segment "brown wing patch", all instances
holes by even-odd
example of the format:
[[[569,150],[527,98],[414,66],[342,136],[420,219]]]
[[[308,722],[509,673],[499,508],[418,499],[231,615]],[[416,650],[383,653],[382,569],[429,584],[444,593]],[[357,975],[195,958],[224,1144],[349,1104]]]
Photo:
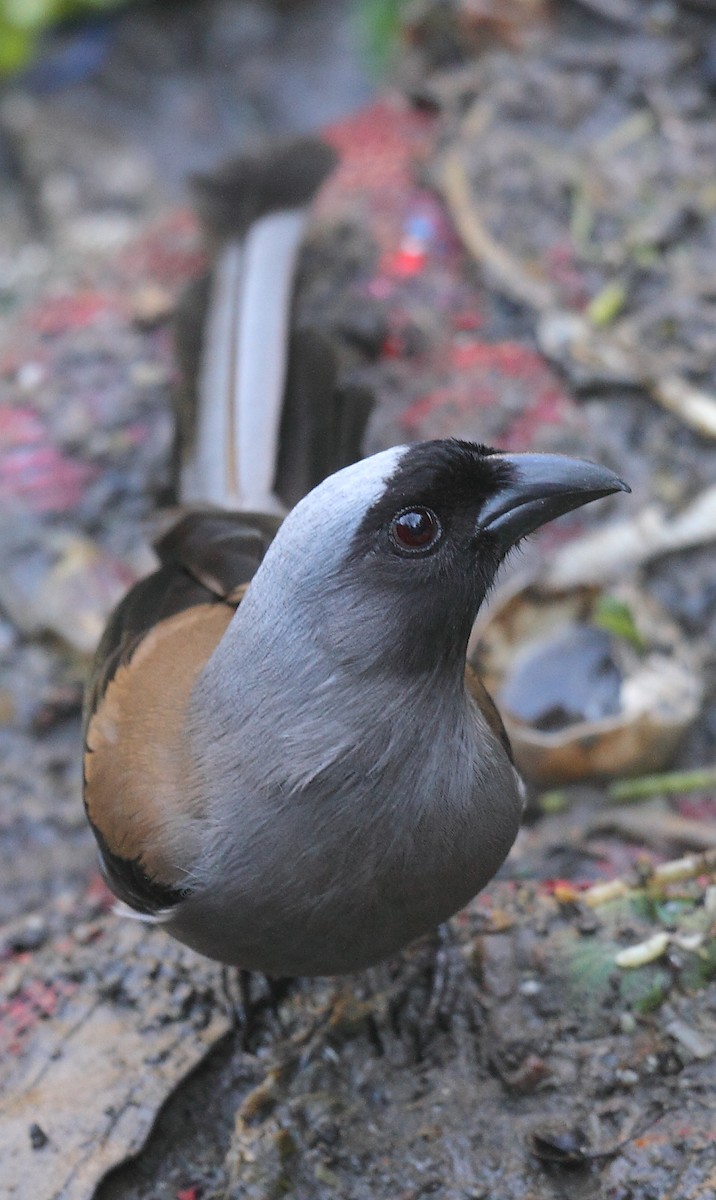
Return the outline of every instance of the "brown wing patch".
[[[161,538],[157,546],[161,566],[133,587],[112,615],[98,648],[85,694],[85,800],[107,881],[116,894],[139,911],[150,913],[178,902],[186,890],[185,874],[194,859],[200,815],[191,787],[183,735],[184,712],[194,678],[215,647],[262,560],[279,524],[277,517],[206,510],[189,513]]]
[[[112,615],[96,653],[86,691],[85,706],[85,728],[98,707],[112,679],[122,665],[128,663],[143,640],[157,624],[193,607],[220,601],[236,607],[261,562],[280,522],[275,516],[228,513],[210,510],[186,515],[158,540],[156,548],[161,564],[157,570],[133,586]]]
[[[510,740],[497,707],[488,691],[475,670],[470,663],[466,663],[465,676],[466,688],[480,709],[489,727],[501,742],[506,751],[511,762],[514,762]]]
[[[180,885],[195,860],[202,810],[192,783],[191,763],[187,751],[185,721],[187,703],[195,678],[217,645],[235,612],[226,604],[200,604],[158,622],[138,644],[130,659],[117,668],[86,727],[85,802],[90,821],[110,855],[138,864],[149,880],[168,886]]]

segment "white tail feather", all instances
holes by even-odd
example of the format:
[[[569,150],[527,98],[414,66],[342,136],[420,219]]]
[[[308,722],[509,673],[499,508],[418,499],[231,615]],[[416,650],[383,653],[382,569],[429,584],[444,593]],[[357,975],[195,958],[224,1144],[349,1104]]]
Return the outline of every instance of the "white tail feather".
[[[184,503],[206,502],[234,509],[283,513],[283,507],[273,492],[286,370],[291,299],[298,250],[307,219],[307,209],[294,209],[268,214],[252,224],[244,241],[233,239],[223,247],[215,267],[200,375],[196,437],[189,460],[182,471],[181,498]]]
[[[139,912],[122,901],[117,901],[112,907],[112,913],[121,918],[142,922],[151,925],[160,925],[166,922],[171,914],[171,909],[160,910],[155,913],[149,914]]]

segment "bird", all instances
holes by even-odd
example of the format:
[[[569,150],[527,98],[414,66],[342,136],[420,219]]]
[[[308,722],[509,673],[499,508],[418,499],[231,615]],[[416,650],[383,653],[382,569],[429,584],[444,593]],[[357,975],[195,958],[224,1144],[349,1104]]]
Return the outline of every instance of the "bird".
[[[520,828],[524,790],[499,713],[466,655],[470,631],[506,557],[521,540],[555,517],[629,487],[605,466],[557,454],[507,452],[455,438],[393,446],[353,462],[354,441],[338,433],[345,462],[314,483],[287,513],[271,483],[282,455],[281,380],[274,379],[269,400],[246,385],[227,387],[223,358],[276,353],[276,346],[256,345],[256,326],[244,331],[233,300],[214,325],[230,332],[211,338],[198,428],[222,430],[212,452],[210,434],[188,473],[193,504],[201,499],[196,462],[211,475],[210,503],[187,512],[157,541],[158,568],[132,588],[110,619],[95,658],[85,702],[84,801],[107,884],[129,910],[210,959],[273,978],[347,975],[378,963],[440,925],[477,895],[502,865]],[[226,438],[258,424],[260,437],[233,460],[226,476]],[[218,506],[211,458],[225,476],[225,507]],[[346,419],[354,434],[361,424],[352,411]]]

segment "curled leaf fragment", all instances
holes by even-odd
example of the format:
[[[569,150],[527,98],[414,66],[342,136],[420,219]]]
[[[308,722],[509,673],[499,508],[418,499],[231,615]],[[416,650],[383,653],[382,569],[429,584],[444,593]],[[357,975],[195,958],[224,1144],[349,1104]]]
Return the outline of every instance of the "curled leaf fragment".
[[[656,960],[664,955],[669,945],[670,935],[665,932],[658,932],[649,938],[617,953],[614,960],[617,966],[624,969],[638,968]]]

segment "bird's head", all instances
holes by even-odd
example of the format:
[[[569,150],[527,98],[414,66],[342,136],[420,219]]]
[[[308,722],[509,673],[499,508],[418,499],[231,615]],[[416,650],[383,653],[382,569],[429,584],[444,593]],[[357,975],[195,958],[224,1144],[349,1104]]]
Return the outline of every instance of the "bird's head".
[[[336,653],[357,663],[378,657],[409,672],[463,660],[471,626],[506,554],[524,537],[552,519],[613,492],[630,490],[611,470],[586,461],[550,454],[510,454],[458,440],[439,440],[392,448],[339,471],[313,490],[287,517],[258,575],[292,581],[294,596],[300,596],[320,638],[328,638]]]

